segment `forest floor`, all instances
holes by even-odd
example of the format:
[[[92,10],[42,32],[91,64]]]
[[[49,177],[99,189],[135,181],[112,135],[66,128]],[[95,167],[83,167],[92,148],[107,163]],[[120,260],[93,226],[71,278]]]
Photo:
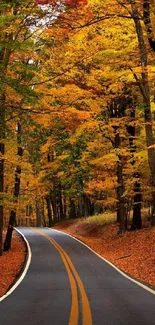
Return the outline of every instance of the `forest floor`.
[[[117,223],[113,223],[104,225],[104,226],[94,222],[89,222],[85,219],[78,220],[73,220],[63,221],[58,224],[53,228],[63,231],[79,239],[86,244],[96,252],[119,268],[120,269],[132,277],[137,279],[146,284],[155,288],[155,228],[152,228],[147,225],[141,230],[139,230],[132,232],[127,232],[122,235],[118,235],[118,227]]]
[[[4,252],[2,256],[0,258],[0,297],[4,295],[12,284],[13,284],[15,280],[18,276],[23,265],[25,258],[25,250],[26,248],[24,243],[20,236],[14,231],[13,233],[12,246],[11,250],[7,252]],[[4,231],[4,235],[5,237],[5,233]]]

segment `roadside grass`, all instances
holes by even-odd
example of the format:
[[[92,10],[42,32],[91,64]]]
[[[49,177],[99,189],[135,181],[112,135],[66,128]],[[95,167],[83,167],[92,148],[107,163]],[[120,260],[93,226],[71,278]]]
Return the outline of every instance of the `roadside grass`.
[[[92,216],[86,217],[88,218],[83,218],[83,221],[91,224],[97,224],[95,225],[105,226],[106,224],[110,224],[116,222],[116,214],[115,212],[107,211],[106,212]]]
[[[109,210],[101,214],[97,214],[93,216],[86,217],[81,219],[79,219],[79,221],[81,220],[82,221],[90,224],[94,224],[102,226],[104,226],[108,224],[115,223],[116,221],[116,212],[113,212]],[[147,208],[143,208],[142,211],[142,219],[145,225],[147,223],[149,219],[149,209]],[[130,223],[132,220],[132,209],[128,217],[128,222]]]

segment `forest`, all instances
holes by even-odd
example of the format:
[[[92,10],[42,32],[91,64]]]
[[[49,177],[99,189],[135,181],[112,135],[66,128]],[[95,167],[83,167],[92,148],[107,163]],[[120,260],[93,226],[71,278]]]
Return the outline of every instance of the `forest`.
[[[120,234],[128,230],[134,231],[143,227],[142,211],[147,208],[150,225],[155,227],[155,74],[155,4],[153,0],[58,0],[0,0],[0,176],[0,254],[10,248],[12,232],[14,225],[37,226],[52,226],[62,219],[87,217],[110,211],[115,212]],[[2,231],[4,226],[8,227],[4,248],[2,244]]]

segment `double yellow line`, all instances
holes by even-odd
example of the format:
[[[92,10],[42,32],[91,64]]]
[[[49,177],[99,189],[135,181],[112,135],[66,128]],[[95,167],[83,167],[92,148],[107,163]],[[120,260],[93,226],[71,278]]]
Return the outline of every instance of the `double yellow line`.
[[[92,317],[89,303],[87,295],[85,291],[83,283],[76,270],[70,258],[63,248],[53,239],[52,238],[41,231],[33,228],[30,228],[31,230],[36,232],[40,234],[50,241],[58,251],[62,259],[66,269],[69,278],[71,290],[72,299],[70,317],[69,321],[69,325],[78,325],[79,317],[79,311],[78,294],[78,288],[80,292],[82,304],[82,325],[92,325]]]

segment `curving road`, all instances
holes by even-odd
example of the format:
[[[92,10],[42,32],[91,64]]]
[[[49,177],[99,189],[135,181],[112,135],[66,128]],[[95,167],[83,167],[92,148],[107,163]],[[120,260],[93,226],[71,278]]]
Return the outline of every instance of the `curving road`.
[[[108,264],[79,242],[70,237],[65,234],[45,228],[19,228],[29,242],[32,252],[32,260],[28,271],[24,279],[14,292],[0,303],[0,325],[155,325],[155,295],[139,286],[123,276]]]

